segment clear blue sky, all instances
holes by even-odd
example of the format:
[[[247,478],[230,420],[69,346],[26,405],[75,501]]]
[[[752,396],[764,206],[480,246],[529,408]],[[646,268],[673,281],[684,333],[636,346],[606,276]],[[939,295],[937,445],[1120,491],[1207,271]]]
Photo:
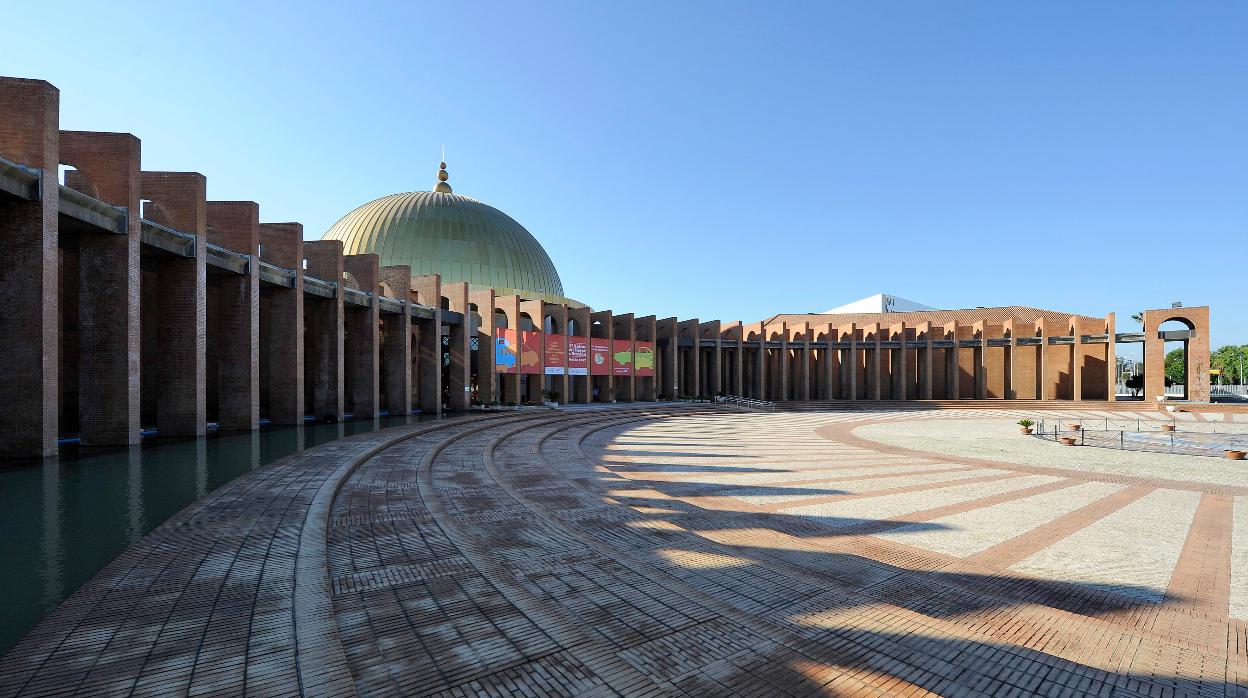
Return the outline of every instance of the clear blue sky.
[[[264,221],[300,220],[313,239],[354,206],[390,192],[431,188],[442,143],[456,191],[498,206],[530,229],[551,253],[568,294],[598,308],[689,317],[754,320],[779,312],[817,311],[883,291],[938,307],[1022,304],[1090,314],[1118,311],[1124,331],[1131,312],[1176,301],[1213,306],[1214,345],[1248,342],[1248,2],[951,2],[925,3],[517,2],[357,3],[29,3],[6,11],[0,73],[47,79],[62,89],[62,128],[130,131],[142,138],[145,168],[203,171],[212,198],[258,200]]]

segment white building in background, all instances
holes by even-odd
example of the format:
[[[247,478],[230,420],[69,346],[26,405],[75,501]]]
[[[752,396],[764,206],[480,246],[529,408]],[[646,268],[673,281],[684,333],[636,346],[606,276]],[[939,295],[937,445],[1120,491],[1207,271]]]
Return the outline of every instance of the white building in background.
[[[938,309],[892,295],[880,293],[825,311],[824,314],[879,313],[929,311]]]

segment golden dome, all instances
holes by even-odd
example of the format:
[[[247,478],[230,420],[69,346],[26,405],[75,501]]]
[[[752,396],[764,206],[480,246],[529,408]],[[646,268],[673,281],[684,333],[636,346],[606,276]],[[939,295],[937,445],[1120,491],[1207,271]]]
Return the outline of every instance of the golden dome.
[[[343,217],[324,234],[323,239],[343,241],[345,254],[378,253],[381,265],[410,265],[413,275],[441,274],[443,282],[467,282],[478,289],[492,287],[502,294],[514,293],[530,298],[567,303],[558,273],[543,247],[523,226],[501,211],[471,198],[451,193],[444,181],[437,184],[446,191],[400,193],[380,198],[360,206]]]

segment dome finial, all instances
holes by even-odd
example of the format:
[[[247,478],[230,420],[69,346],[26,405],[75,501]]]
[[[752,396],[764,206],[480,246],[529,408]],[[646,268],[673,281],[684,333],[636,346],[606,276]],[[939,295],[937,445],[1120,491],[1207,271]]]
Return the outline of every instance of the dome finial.
[[[444,193],[448,194],[452,193],[451,187],[447,182],[449,176],[446,169],[445,156],[445,146],[442,146],[442,160],[439,165],[439,170],[437,176],[438,181],[435,185],[433,191],[439,193]]]

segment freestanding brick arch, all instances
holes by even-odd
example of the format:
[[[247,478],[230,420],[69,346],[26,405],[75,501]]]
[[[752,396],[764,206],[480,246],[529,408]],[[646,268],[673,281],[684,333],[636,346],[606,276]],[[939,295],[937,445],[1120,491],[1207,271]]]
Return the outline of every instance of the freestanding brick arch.
[[[1210,400],[1209,367],[1209,310],[1207,306],[1150,310],[1144,312],[1144,325],[1145,399],[1154,400],[1165,392],[1165,374],[1164,365],[1166,341],[1183,341],[1186,355],[1186,387],[1188,400],[1206,402]],[[1160,325],[1170,321],[1178,321],[1187,326],[1187,330],[1163,332]]]

